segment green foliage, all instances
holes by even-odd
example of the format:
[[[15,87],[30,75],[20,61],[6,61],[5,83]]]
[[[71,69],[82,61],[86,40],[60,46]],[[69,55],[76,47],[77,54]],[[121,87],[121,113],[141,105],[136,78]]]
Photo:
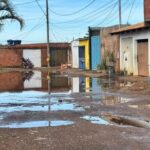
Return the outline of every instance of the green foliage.
[[[24,24],[24,20],[16,14],[16,13],[13,6],[12,5],[9,0],[0,0],[0,13],[1,11],[0,20],[0,28],[2,28],[3,24],[4,26],[5,21],[9,20],[11,21],[15,21],[19,22],[21,30],[23,28]]]
[[[125,69],[123,70],[121,70],[120,73],[121,76],[127,76],[127,70]]]
[[[103,60],[102,59],[102,63],[97,66],[97,70],[107,70],[109,65],[108,65],[110,62],[113,63],[115,62],[115,58],[113,52],[109,51],[107,51],[105,56]]]
[[[97,66],[97,70],[107,70],[106,59],[103,59],[102,63],[98,65]]]
[[[114,53],[110,51],[107,51],[106,55],[107,61],[111,62],[115,62],[115,60]]]

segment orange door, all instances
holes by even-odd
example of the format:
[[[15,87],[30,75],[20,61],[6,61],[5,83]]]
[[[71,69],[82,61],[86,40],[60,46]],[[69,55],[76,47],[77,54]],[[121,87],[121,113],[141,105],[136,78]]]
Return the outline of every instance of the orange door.
[[[149,76],[148,65],[148,40],[138,40],[137,48],[137,52],[138,60],[137,58],[138,62],[138,75],[143,76]]]

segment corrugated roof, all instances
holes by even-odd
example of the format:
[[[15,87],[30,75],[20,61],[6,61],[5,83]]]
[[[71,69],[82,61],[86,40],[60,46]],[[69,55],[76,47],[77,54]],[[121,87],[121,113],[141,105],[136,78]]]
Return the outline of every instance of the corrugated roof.
[[[127,32],[141,29],[150,28],[150,24],[148,23],[141,22],[143,23],[139,23],[134,25],[130,25],[126,27],[121,28],[113,31],[113,32],[110,33],[112,34],[117,34]]]

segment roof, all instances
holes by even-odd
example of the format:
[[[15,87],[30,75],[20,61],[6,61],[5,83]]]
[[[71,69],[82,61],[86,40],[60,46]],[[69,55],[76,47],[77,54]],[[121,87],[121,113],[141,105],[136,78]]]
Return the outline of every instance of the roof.
[[[37,49],[41,48],[39,49],[43,48],[47,48],[47,44],[45,43],[37,43],[33,44],[27,44],[13,45],[4,45],[0,46],[0,48],[6,49],[4,48],[11,49],[13,48],[14,50],[14,48],[17,49]],[[70,46],[70,44],[68,43],[50,43],[50,47],[53,48],[69,48]]]
[[[150,24],[148,23],[141,22],[143,23],[139,23],[134,25],[129,25],[129,26],[118,29],[111,32],[111,34],[117,34],[124,33],[132,31],[137,31],[137,30],[150,28]]]

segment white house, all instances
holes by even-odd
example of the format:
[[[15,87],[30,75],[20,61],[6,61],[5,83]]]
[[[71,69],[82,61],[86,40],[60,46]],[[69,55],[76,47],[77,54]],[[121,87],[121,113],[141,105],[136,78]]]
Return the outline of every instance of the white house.
[[[120,34],[120,70],[126,70],[128,74],[138,75],[143,76],[149,76],[150,74],[150,24],[148,23],[140,23],[138,24],[133,25],[126,27],[124,27],[120,29],[116,30],[111,33],[112,35],[116,34]]]

